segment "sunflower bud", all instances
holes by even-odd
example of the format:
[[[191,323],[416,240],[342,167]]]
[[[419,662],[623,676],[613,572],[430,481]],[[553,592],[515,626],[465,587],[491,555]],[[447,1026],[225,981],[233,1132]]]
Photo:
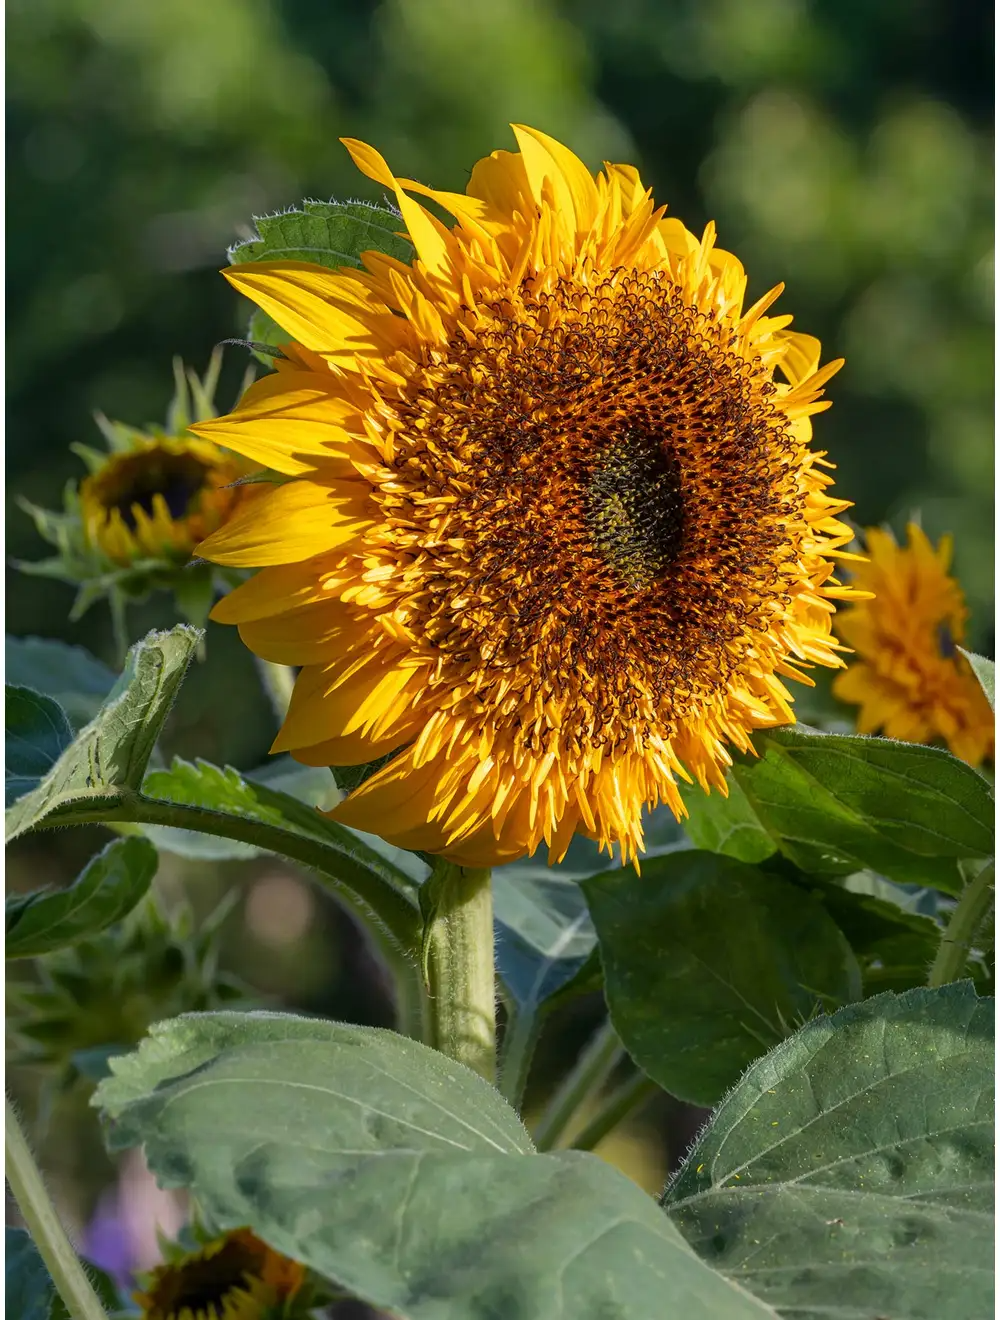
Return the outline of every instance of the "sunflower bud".
[[[107,1059],[137,1045],[153,1022],[185,1012],[209,1010],[243,997],[243,986],[218,970],[220,924],[232,905],[225,903],[196,931],[190,909],[183,904],[167,915],[155,898],[149,898],[122,922],[92,939],[37,960],[37,980],[8,983],[8,1036],[13,1048],[10,1062],[46,1067],[57,1089],[67,1089],[81,1078],[95,1079],[104,1072]]]
[[[221,573],[211,565],[191,562],[196,545],[226,522],[257,491],[245,481],[256,465],[190,433],[188,426],[215,417],[214,396],[222,358],[217,350],[203,379],[175,359],[176,390],[164,428],[137,429],[98,415],[96,419],[107,445],[107,452],[80,445],[71,446],[90,470],[83,483],[70,482],[65,490],[63,512],[52,512],[22,501],[40,534],[58,550],[54,557],[35,563],[19,563],[22,571],[70,582],[80,589],[70,618],[79,618],[96,600],[107,597],[120,632],[125,604],[143,599],[154,590],[170,590],[180,614],[194,624],[203,624],[216,593],[242,579],[243,574]]]

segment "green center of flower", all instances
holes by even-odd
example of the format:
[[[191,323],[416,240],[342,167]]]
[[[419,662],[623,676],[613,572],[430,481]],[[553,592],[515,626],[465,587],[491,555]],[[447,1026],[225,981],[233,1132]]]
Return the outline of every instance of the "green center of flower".
[[[208,469],[200,459],[191,454],[178,454],[155,448],[137,454],[122,463],[119,473],[119,482],[107,506],[110,511],[117,509],[129,530],[135,530],[136,522],[135,505],[149,516],[153,516],[155,496],[161,495],[171,518],[177,520],[187,517],[192,502],[204,487]]]
[[[657,436],[629,429],[602,449],[587,486],[587,519],[595,549],[633,590],[640,591],[653,585],[679,554],[683,542],[684,514],[679,465]]]

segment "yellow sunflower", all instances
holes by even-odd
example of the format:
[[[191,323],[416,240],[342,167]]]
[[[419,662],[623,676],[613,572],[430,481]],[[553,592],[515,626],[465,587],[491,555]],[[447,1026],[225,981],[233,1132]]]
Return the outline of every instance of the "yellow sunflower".
[[[128,450],[110,454],[102,466],[84,480],[80,489],[81,516],[87,541],[114,563],[125,567],[141,559],[166,559],[182,564],[188,561],[196,545],[223,523],[236,506],[246,499],[247,489],[232,484],[247,473],[247,465],[211,442],[188,436],[154,436],[135,434]]]
[[[856,723],[861,733],[882,731],[890,737],[921,744],[943,739],[954,755],[975,766],[994,755],[994,719],[989,703],[968,661],[956,650],[964,636],[968,612],[959,583],[948,574],[952,553],[952,538],[943,536],[936,549],[920,527],[912,523],[907,528],[907,545],[899,546],[891,532],[873,528],[866,532],[869,561],[855,568],[854,581],[875,596],[855,605],[838,618],[837,633],[855,649],[857,660],[835,679],[833,689],[837,698],[860,706]]]
[[[785,678],[803,679],[802,666],[840,664],[830,624],[835,599],[849,593],[830,576],[851,531],[836,518],[848,502],[830,498],[824,456],[810,450],[810,417],[839,361],[820,368],[818,340],[789,330],[790,316],[766,316],[780,286],[744,310],[746,276],[737,258],[717,248],[712,224],[699,239],[655,205],[633,166],[609,165],[595,178],[568,149],[534,129],[514,127],[519,152],[498,151],[475,164],[465,196],[394,177],[378,152],[354,140],[345,142],[360,170],[393,192],[416,253],[412,265],[369,251],[362,270],[332,271],[293,261],[241,265],[223,273],[288,333],[287,359],[250,389],[235,412],[195,430],[294,479],[235,517],[198,550],[211,561],[263,570],[216,606],[214,618],[238,624],[247,646],[267,660],[303,667],[275,747],[310,765],[359,765],[399,752],[332,811],[336,820],[471,867],[503,863],[546,843],[557,860],[577,829],[633,858],[642,845],[641,808],[665,802],[681,815],[678,777],[723,790],[729,743],[745,751],[751,730],[793,720]],[[411,195],[423,194],[456,218],[450,229]]]
[[[199,1249],[155,1269],[145,1278],[143,1289],[133,1295],[145,1320],[261,1320],[281,1312],[302,1286],[305,1276],[304,1266],[273,1251],[247,1228],[228,1233]]]

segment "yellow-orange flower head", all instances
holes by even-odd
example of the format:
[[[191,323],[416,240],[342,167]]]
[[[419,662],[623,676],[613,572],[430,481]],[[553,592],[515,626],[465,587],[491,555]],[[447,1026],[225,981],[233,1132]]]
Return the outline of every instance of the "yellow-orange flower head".
[[[134,435],[130,449],[111,454],[104,465],[85,479],[80,488],[80,507],[86,540],[116,564],[127,566],[144,559],[165,559],[182,565],[188,560],[197,544],[220,526],[245,497],[244,489],[233,485],[249,468],[209,441],[188,436]]]
[[[215,618],[235,623],[258,656],[303,667],[276,747],[312,765],[356,765],[399,752],[332,812],[337,820],[471,867],[519,857],[545,841],[558,859],[577,828],[631,858],[642,847],[641,808],[663,801],[682,814],[677,776],[724,789],[729,743],[746,750],[751,730],[793,719],[783,678],[801,678],[800,666],[840,664],[829,621],[838,595],[832,561],[851,536],[809,440],[822,386],[840,364],[819,368],[819,343],[765,314],[780,288],[743,311],[746,277],[738,260],[715,247],[712,225],[699,240],[656,207],[632,166],[609,165],[595,178],[569,150],[535,130],[515,126],[519,153],[496,152],[476,165],[464,196],[397,179],[370,146],[346,142],[358,167],[394,193],[416,254],[412,264],[367,252],[363,270],[334,272],[294,262],[240,265],[225,274],[289,333],[288,360],[250,389],[236,412],[197,431],[293,477],[199,547],[209,560],[264,570],[216,606]],[[456,218],[450,230],[412,197],[425,194]]]
[[[866,534],[869,559],[854,571],[855,582],[875,596],[857,604],[838,618],[837,631],[857,652],[857,661],[835,679],[833,693],[843,701],[858,704],[858,730],[863,733],[883,731],[890,737],[921,744],[943,739],[954,755],[975,766],[994,755],[994,719],[990,705],[968,661],[956,650],[964,637],[968,613],[959,583],[948,573],[952,551],[951,537],[944,537],[935,549],[919,525],[909,524],[906,545],[900,546],[889,531],[870,528]]]
[[[295,1296],[305,1280],[304,1266],[274,1251],[247,1229],[238,1229],[210,1242],[200,1249],[154,1269],[145,1279],[142,1291],[136,1292],[134,1298],[145,1320],[265,1320]]]

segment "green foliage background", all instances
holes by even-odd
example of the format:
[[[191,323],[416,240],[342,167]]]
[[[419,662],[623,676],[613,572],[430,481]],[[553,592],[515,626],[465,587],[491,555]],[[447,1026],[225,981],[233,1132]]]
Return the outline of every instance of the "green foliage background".
[[[69,444],[94,441],[93,410],[133,423],[163,419],[175,353],[200,371],[216,341],[245,330],[247,312],[218,274],[229,242],[251,233],[250,218],[311,198],[379,198],[382,190],[357,174],[337,138],[350,135],[375,143],[398,173],[460,190],[476,158],[512,143],[508,121],[527,121],[565,141],[593,167],[603,159],[635,162],[658,198],[697,232],[709,218],[750,271],[752,299],[781,279],[788,287],[779,307],[848,363],[828,392],[835,404],[816,427],[860,525],[888,519],[899,529],[916,509],[930,534],[956,533],[956,566],[972,607],[971,648],[992,655],[992,39],[990,7],[976,0],[361,0],[10,0],[8,7],[8,555],[38,559],[44,551],[15,497],[54,507],[66,479],[81,473]],[[274,729],[251,663],[231,629],[210,628],[208,664],[195,667],[168,729],[168,750],[248,767],[261,763]],[[233,959],[242,974],[284,999],[354,1021],[385,1022],[387,1008],[371,966],[337,914],[326,908],[299,945],[275,956],[242,935]],[[104,606],[69,626],[70,587],[8,573],[8,632],[70,639],[111,660],[111,630]],[[13,851],[14,877],[68,882],[108,835],[79,829]],[[233,864],[164,862],[159,883],[193,892],[202,910],[234,876]],[[134,612],[133,637],[172,620],[165,600]],[[240,350],[229,350],[220,398],[228,403],[246,366]],[[105,1175],[73,1154],[65,1169],[92,1187]]]

